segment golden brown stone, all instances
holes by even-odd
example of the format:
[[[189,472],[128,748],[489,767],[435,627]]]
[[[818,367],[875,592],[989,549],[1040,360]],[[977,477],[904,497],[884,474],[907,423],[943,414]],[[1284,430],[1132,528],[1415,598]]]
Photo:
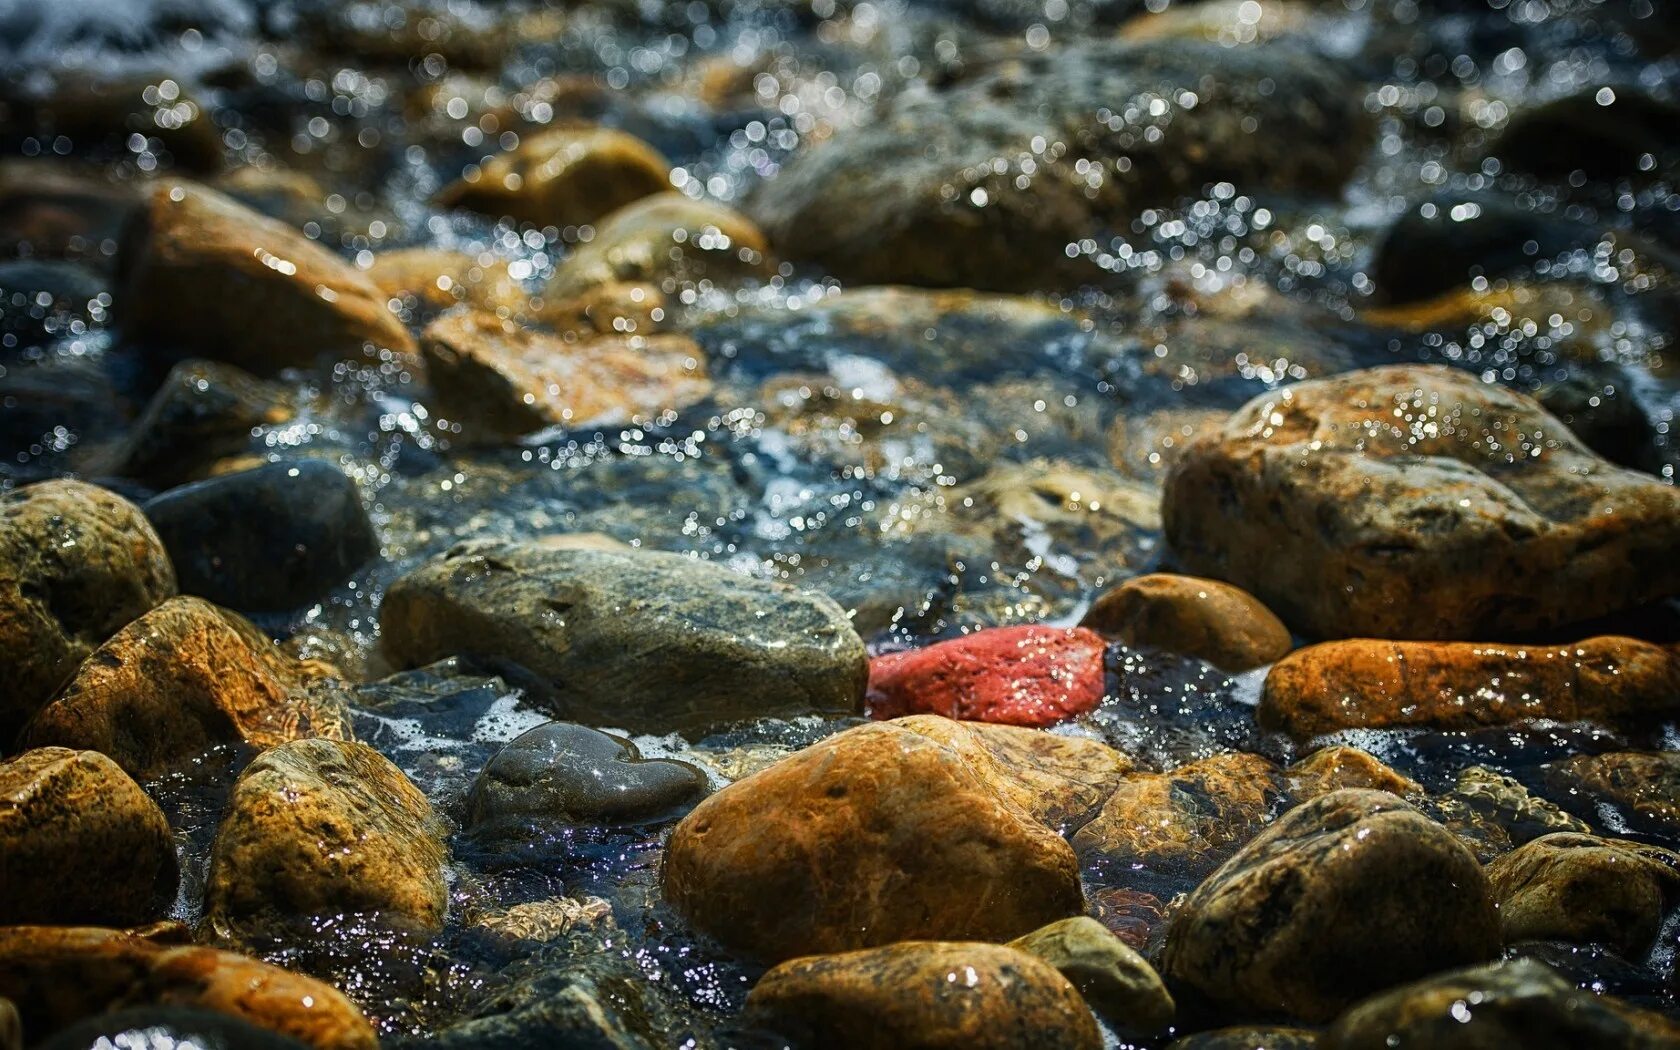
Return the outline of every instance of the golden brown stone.
[[[1240,589],[1218,581],[1166,573],[1155,573],[1127,580],[1097,597],[1080,624],[1127,645],[1143,645],[1200,658],[1226,671],[1240,672],[1271,663],[1288,653],[1292,643],[1288,629],[1258,600]]]
[[[1423,789],[1418,783],[1394,770],[1367,752],[1357,748],[1338,745],[1317,750],[1288,768],[1286,774],[1291,794],[1298,803],[1332,791],[1347,788],[1363,788],[1386,791],[1399,796],[1422,795]]]
[[[163,1004],[221,1012],[300,1040],[320,1050],[375,1050],[378,1041],[372,1028],[349,1000],[329,985],[238,954],[201,947],[167,945],[106,928],[17,926],[0,929],[0,995],[15,1001],[31,1039],[39,1039],[82,1018],[128,1007]]]
[[[206,896],[206,920],[219,932],[235,932],[272,922],[356,912],[371,913],[392,925],[432,930],[441,927],[448,900],[443,868],[447,860],[441,826],[426,798],[395,765],[368,746],[352,742],[315,739],[294,741],[269,750],[252,762],[236,781],[213,849]]]
[[[21,739],[28,747],[61,746],[99,751],[109,756],[133,776],[146,779],[176,767],[218,744],[243,742],[259,749],[309,735],[343,736],[349,733],[348,714],[337,688],[320,676],[328,670],[287,657],[248,620],[197,598],[181,597],[169,600],[124,628],[85,660],[68,685],[26,728]]]
[[[413,338],[387,306],[387,296],[353,266],[291,227],[263,216],[210,189],[180,179],[166,179],[148,193],[141,220],[130,225],[119,255],[118,322],[128,336],[166,346],[171,350],[227,361],[259,373],[313,365],[319,357],[375,361],[411,369],[417,362]]]
[[[493,157],[478,170],[444,188],[436,198],[443,207],[462,207],[497,217],[509,217],[532,225],[560,227],[589,225],[636,200],[670,189],[670,163],[648,144],[625,132],[601,127],[577,125],[545,129],[525,136],[515,149]]]
[[[45,705],[88,655],[115,632],[176,592],[176,578],[165,548],[137,506],[114,493],[77,481],[53,480],[0,494],[0,654],[0,680],[0,750],[8,746],[26,721]]]
[[[668,316],[665,296],[651,284],[628,282],[612,282],[594,286],[570,296],[545,295],[533,302],[533,314],[536,320],[561,333],[573,332],[585,338],[589,333],[608,334],[651,334],[662,329]]]
[[[898,722],[858,726],[813,745],[709,797],[676,827],[669,841],[662,874],[666,898],[697,928],[747,955],[770,961],[929,937],[1005,940],[1083,910],[1075,855],[1061,838],[1009,799],[995,781],[1009,770],[949,747]]]
[[[1658,713],[1680,705],[1680,652],[1631,638],[1604,636],[1565,646],[1529,646],[1442,642],[1394,642],[1359,639],[1309,646],[1276,663],[1268,673],[1257,716],[1262,725],[1303,739],[1341,729],[1410,726],[1456,729],[1505,724],[1530,717],[1560,720],[1602,719]]]
[[[174,898],[177,873],[173,838],[169,823],[154,801],[110,759],[96,752],[42,747],[0,762],[0,924],[100,922],[126,926],[157,918]]]
[[[692,199],[670,191],[646,197],[608,215],[597,228],[594,238],[583,244],[560,265],[548,292],[562,298],[578,295],[591,287],[612,282],[646,282],[665,290],[706,279],[716,284],[770,276],[776,271],[764,234],[746,217],[716,202]]]
[[[1614,947],[1627,959],[1641,959],[1658,934],[1669,903],[1680,897],[1680,854],[1658,846],[1581,834],[1558,833],[1542,836],[1491,862],[1487,871],[1507,944],[1527,940],[1561,940],[1580,944],[1603,943]]]
[[[913,941],[873,949],[795,959],[775,967],[760,980],[747,999],[748,1016],[759,1023],[795,1037],[797,1044],[817,1050],[1029,1050],[1095,1050],[1104,1044],[1090,1011],[1072,985],[1046,962],[1017,949],[993,944]]]
[[[580,426],[626,422],[685,408],[711,394],[704,353],[690,338],[676,335],[604,335],[580,340],[529,330],[482,312],[464,311],[442,316],[423,332],[422,345],[440,414],[475,435],[511,437],[553,425]]]
[[[1548,781],[1561,791],[1575,796],[1578,803],[1588,807],[1606,800],[1628,810],[1637,817],[1673,833],[1680,832],[1680,752],[1668,751],[1640,752],[1629,751],[1577,756],[1549,764],[1546,768]]]
[[[517,317],[526,309],[527,297],[517,281],[510,275],[507,263],[487,254],[476,256],[464,252],[420,247],[378,253],[365,273],[386,299],[410,300],[423,314],[437,313],[462,303],[505,317]]]

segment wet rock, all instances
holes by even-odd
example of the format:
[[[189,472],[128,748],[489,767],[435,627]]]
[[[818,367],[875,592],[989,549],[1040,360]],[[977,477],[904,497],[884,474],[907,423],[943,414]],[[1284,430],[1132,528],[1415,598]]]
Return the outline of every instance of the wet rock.
[[[102,1050],[113,1047],[192,1047],[198,1050],[301,1050],[309,1044],[254,1025],[230,1015],[179,1006],[160,1005],[116,1011],[73,1024],[39,1045],[40,1050]]]
[[[795,1038],[799,1045],[815,1048],[986,1048],[990,1050],[1037,1048],[1099,1048],[1103,1042],[1090,1012],[1072,985],[1044,961],[1014,948],[990,944],[915,941],[878,948],[790,960],[766,973],[747,998],[748,1018]]]
[[[1139,954],[1095,919],[1082,916],[1059,921],[1011,942],[1007,945],[1041,958],[1057,970],[1075,986],[1093,1010],[1119,1030],[1146,1036],[1161,1033],[1173,1022],[1175,1007],[1172,997],[1153,968]]]
[[[1101,702],[1105,690],[1103,660],[1105,649],[1103,639],[1090,630],[1023,626],[996,628],[934,644],[921,649],[878,656],[871,661],[866,702],[872,718],[887,719],[912,714],[937,714],[948,718],[1038,727],[1048,726],[1091,711]]]
[[[1369,128],[1351,80],[1330,61],[1282,48],[1235,50],[1185,43],[1131,45],[1107,41],[1087,41],[1045,54],[1028,54],[940,93],[902,93],[878,119],[801,150],[758,194],[751,206],[781,253],[818,263],[843,281],[1020,290],[1068,286],[1104,276],[1088,258],[1070,258],[1066,248],[1106,228],[1121,228],[1148,205],[1167,204],[1222,177],[1240,185],[1311,191],[1336,189],[1362,156]]]
[[[9,352],[43,346],[59,338],[83,335],[104,319],[111,301],[107,280],[79,263],[49,260],[0,262],[0,351]]]
[[[1418,726],[1452,730],[1504,724],[1526,719],[1600,720],[1656,714],[1680,706],[1680,651],[1624,637],[1599,637],[1564,646],[1521,646],[1441,642],[1339,641],[1307,647],[1281,660],[1268,672],[1257,716],[1262,726],[1303,739],[1343,729]]]
[[[1665,751],[1643,752],[1628,751],[1593,755],[1581,755],[1557,761],[1545,767],[1547,781],[1559,791],[1554,797],[1572,796],[1574,806],[1590,809],[1601,802],[1609,802],[1629,812],[1634,818],[1668,834],[1680,833],[1680,752]]]
[[[23,1050],[21,1022],[16,1007],[8,1000],[0,998],[0,1050]]]
[[[162,489],[199,479],[213,462],[250,452],[254,429],[279,424],[293,417],[296,406],[292,393],[280,384],[264,381],[235,366],[201,360],[187,360],[175,365],[134,423],[109,467],[111,473],[133,478]]]
[[[1163,503],[1167,539],[1187,568],[1244,586],[1303,633],[1322,637],[1493,638],[1613,613],[1680,590],[1680,493],[1650,477],[1605,464],[1533,401],[1446,367],[1393,366],[1303,383],[1255,399],[1233,416],[1218,436],[1195,441],[1168,476]]]
[[[1659,1015],[1572,986],[1543,964],[1530,960],[1515,960],[1443,973],[1378,995],[1347,1011],[1318,1041],[1320,1050],[1390,1050],[1397,1047],[1428,1047],[1443,1050],[1477,1050],[1489,1047],[1520,1046],[1534,1050],[1569,1050],[1585,1046],[1654,1050],[1680,1044],[1680,1027]]]
[[[1118,868],[1130,864],[1173,867],[1191,875],[1210,871],[1262,830],[1283,793],[1283,777],[1275,764],[1258,755],[1230,752],[1191,762],[1164,773],[1136,775],[1121,783],[1100,812],[1071,839],[1080,855],[1097,854]]]
[[[1318,1033],[1314,1030],[1280,1026],[1239,1026],[1212,1030],[1192,1034],[1168,1044],[1167,1050],[1314,1050],[1318,1045]]]
[[[642,732],[690,732],[748,717],[855,711],[864,689],[868,666],[863,645],[834,602],[784,585],[755,580],[712,564],[660,552],[553,551],[536,545],[495,544],[461,546],[398,580],[389,590],[381,611],[382,646],[394,664],[408,668],[460,653],[511,661],[553,684],[552,707],[563,717]]]
[[[552,722],[523,733],[501,750],[482,770],[468,795],[469,829],[481,838],[514,839],[551,835],[575,825],[655,823],[670,818],[706,792],[707,780],[703,772],[688,763],[666,759],[643,759],[637,746],[627,739],[570,723]]]
[[[1148,646],[1199,658],[1230,672],[1241,672],[1273,662],[1287,653],[1292,645],[1288,629],[1256,598],[1237,588],[1221,582],[1166,573],[1158,573],[1132,578],[1098,596],[1080,623],[1108,638],[1133,646]]]
[[[420,247],[383,252],[375,255],[365,274],[386,298],[400,300],[407,311],[417,317],[429,317],[462,303],[502,317],[516,317],[526,310],[528,300],[519,283],[511,276],[507,263],[486,252],[476,256],[465,252]]]
[[[25,158],[12,154],[0,163],[0,244],[11,246],[20,255],[52,259],[97,257],[103,248],[113,246],[124,222],[136,203],[132,184],[112,182],[89,173],[84,166],[59,158]]]
[[[111,757],[130,775],[145,779],[178,767],[218,744],[241,742],[260,749],[309,735],[342,736],[349,732],[343,695],[327,677],[331,669],[303,664],[285,655],[248,620],[196,598],[173,598],[129,624],[88,657],[60,693],[26,727],[20,741],[27,747],[59,746],[98,751]]]
[[[333,464],[315,459],[276,463],[175,488],[148,501],[142,508],[171,555],[181,590],[239,610],[290,610],[316,601],[378,553],[379,544],[355,483]]]
[[[1614,86],[1597,85],[1517,112],[1487,150],[1509,170],[1532,173],[1548,180],[1564,180],[1578,170],[1595,182],[1622,178],[1652,180],[1670,177],[1680,168],[1680,156],[1675,149],[1672,130],[1680,120],[1680,106],[1630,85]],[[1556,147],[1558,142],[1569,142],[1572,148],[1561,153]]]
[[[174,898],[177,874],[173,837],[167,819],[150,797],[109,759],[95,752],[43,747],[0,762],[0,924],[69,924],[94,922],[128,926],[158,918]]]
[[[1336,790],[1356,788],[1386,791],[1401,797],[1422,795],[1423,789],[1418,783],[1394,770],[1367,752],[1353,747],[1338,745],[1317,750],[1285,770],[1291,796],[1299,803]]]
[[[624,282],[648,283],[670,293],[682,285],[709,281],[716,286],[772,276],[776,271],[765,236],[749,219],[718,203],[668,192],[645,197],[606,216],[598,225],[593,239],[579,246],[559,267],[547,291],[558,298],[574,297],[597,285]]]
[[[1061,838],[993,786],[1011,772],[993,761],[983,762],[897,722],[864,725],[829,738],[711,796],[678,824],[669,841],[662,873],[665,896],[693,926],[745,955],[769,961],[930,937],[1004,940],[1083,910],[1075,856]]]
[[[28,133],[49,142],[61,138],[78,152],[102,159],[130,155],[133,137],[139,135],[174,168],[206,173],[222,166],[223,143],[210,111],[194,89],[182,80],[149,72],[116,76],[66,72],[40,90],[40,79],[23,86],[23,78],[10,78],[0,104],[9,118],[0,139],[8,141],[6,153],[18,151],[11,129],[28,129]]]
[[[436,199],[441,206],[466,208],[498,218],[507,217],[539,227],[561,228],[591,224],[638,199],[670,190],[670,163],[648,144],[624,132],[599,126],[554,127],[522,137],[515,149],[497,155],[442,190]]]
[[[1452,835],[1392,794],[1366,790],[1343,790],[1324,795],[1288,811],[1197,888],[1171,922],[1159,966],[1168,982],[1194,991],[1219,1011],[1326,1021],[1363,996],[1422,974],[1495,957],[1500,947],[1498,920],[1480,864]]]
[[[550,943],[561,941],[574,933],[600,928],[612,929],[612,903],[598,897],[575,898],[569,897],[554,897],[511,905],[505,908],[468,915],[465,922],[474,930],[486,932],[511,941]]]
[[[1110,462],[1124,475],[1140,480],[1159,482],[1192,438],[1218,431],[1229,414],[1219,409],[1191,408],[1167,408],[1139,416],[1119,415],[1109,424],[1105,437]]]
[[[387,299],[363,273],[293,229],[250,210],[213,190],[180,180],[164,180],[149,193],[140,217],[127,228],[118,260],[117,321],[127,336],[175,352],[223,360],[265,375],[289,367],[308,367],[321,358],[359,360],[400,368],[412,367],[416,362],[413,338],[387,306]]]
[[[1487,870],[1506,941],[1547,940],[1610,944],[1628,958],[1641,958],[1655,940],[1669,904],[1680,896],[1680,854],[1657,846],[1581,834],[1555,833],[1538,838],[1495,860]]]
[[[119,366],[106,356],[54,351],[43,355],[25,354],[14,360],[0,362],[0,460],[8,477],[20,483],[33,478],[50,478],[70,472],[98,475],[106,451],[121,437],[134,408],[122,390],[124,385]]]
[[[482,312],[464,311],[443,316],[423,331],[421,343],[439,413],[471,435],[509,438],[551,426],[582,427],[649,419],[692,406],[711,394],[712,386],[703,352],[687,337],[676,335],[603,335],[580,340],[534,331]]]
[[[175,576],[164,548],[138,508],[112,492],[82,482],[54,480],[0,494],[0,645],[8,684],[0,701],[0,748],[10,744],[25,721],[44,705],[92,651],[126,624],[177,592]]]
[[[234,953],[193,946],[160,943],[117,930],[93,927],[19,927],[0,928],[0,994],[16,1002],[30,1039],[43,1039],[85,1018],[130,1008],[165,1006],[224,1014],[323,1050],[373,1050],[378,1043],[373,1029],[349,1000],[328,984]]]
[[[373,913],[389,925],[430,930],[441,928],[448,899],[443,869],[448,859],[441,824],[425,797],[392,762],[361,743],[316,739],[294,741],[268,750],[247,767],[233,787],[212,853],[205,902],[206,920],[220,932],[252,929],[302,918],[336,916],[352,912]]]
[[[575,295],[554,295],[546,292],[532,302],[532,313],[537,320],[560,333],[572,332],[585,339],[590,334],[649,334],[659,331],[668,317],[666,297],[652,285],[635,282],[612,282],[591,287]]]
[[[1335,9],[1307,3],[1283,2],[1265,5],[1258,9],[1244,6],[1243,0],[1205,0],[1199,3],[1140,13],[1122,25],[1119,36],[1131,41],[1174,40],[1220,44],[1227,47],[1268,42],[1276,38],[1295,35],[1323,21],[1336,19]]]
[[[1553,832],[1590,833],[1591,828],[1549,801],[1535,796],[1517,780],[1482,766],[1471,766],[1460,772],[1452,789],[1430,800],[1426,806],[1431,815],[1464,841],[1485,863],[1519,845]]]
[[[540,1046],[588,1047],[592,1050],[650,1050],[681,1037],[686,1021],[666,1000],[661,986],[622,958],[595,956],[529,972],[476,1007],[471,1016],[421,1040],[397,1042],[399,1047],[434,1047],[440,1050],[512,1050]]]

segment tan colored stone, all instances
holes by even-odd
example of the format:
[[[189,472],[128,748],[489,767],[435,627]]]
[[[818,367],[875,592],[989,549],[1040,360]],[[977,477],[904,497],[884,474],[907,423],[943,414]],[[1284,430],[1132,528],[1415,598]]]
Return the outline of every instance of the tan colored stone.
[[[181,352],[227,361],[259,373],[313,365],[320,358],[364,360],[407,369],[417,365],[414,340],[387,305],[387,296],[353,266],[289,226],[263,216],[210,189],[183,180],[167,178],[150,190],[139,221],[131,224],[118,256],[120,285],[116,298],[117,323],[128,336]]]
[[[1580,944],[1607,943],[1628,959],[1641,959],[1657,936],[1669,904],[1680,896],[1680,854],[1657,846],[1581,834],[1555,833],[1538,838],[1495,860],[1487,870],[1507,944],[1527,940],[1561,940]]]
[[[1329,792],[1346,788],[1362,788],[1386,791],[1402,797],[1421,795],[1424,791],[1418,783],[1394,770],[1367,752],[1357,748],[1338,745],[1317,750],[1285,770],[1291,794],[1297,802],[1303,802]]]
[[[1634,639],[1606,635],[1563,646],[1531,646],[1441,642],[1393,642],[1361,639],[1326,643],[1301,649],[1275,664],[1267,676],[1257,716],[1262,725],[1303,739],[1343,729],[1424,726],[1440,729],[1465,729],[1537,718],[1571,721],[1655,714],[1680,706],[1680,651]]]
[[[1289,810],[1198,887],[1172,919],[1158,966],[1170,985],[1191,990],[1217,1010],[1232,1015],[1289,1017],[1319,1024],[1365,995],[1440,969],[1494,958],[1500,949],[1498,920],[1480,864],[1450,833],[1389,792],[1342,789]]]
[[[223,1013],[289,1036],[321,1050],[376,1050],[376,1033],[353,1004],[332,986],[238,954],[201,947],[167,945],[103,927],[0,927],[0,994],[18,1005],[24,1028],[37,1040],[80,1019],[129,1007],[164,1004]]]
[[[206,894],[206,920],[219,932],[234,932],[304,918],[367,912],[394,926],[431,930],[441,928],[448,901],[444,873],[447,856],[441,824],[425,797],[396,766],[373,749],[358,743],[316,739],[294,741],[271,749],[250,764],[235,783],[213,848]]]
[[[1075,855],[1061,838],[1011,801],[994,781],[1008,771],[958,751],[897,722],[859,726],[813,745],[709,797],[679,824],[670,837],[662,874],[666,897],[694,926],[748,956],[770,961],[930,937],[1004,940],[1083,910]]]
[[[1177,1007],[1158,974],[1143,957],[1094,918],[1079,916],[1056,922],[1008,943],[1012,947],[1043,959],[1075,985],[1090,1006],[1120,1031],[1148,1036],[1165,1032],[1172,1023]]]
[[[1217,432],[1224,424],[1230,413],[1213,409],[1171,408],[1159,410],[1140,416],[1120,414],[1110,423],[1105,435],[1109,459],[1113,466],[1128,477],[1158,483],[1192,439],[1202,435]]]
[[[1103,1045],[1096,1023],[1075,988],[1050,965],[1025,952],[995,944],[912,941],[879,948],[795,959],[775,967],[760,980],[747,999],[748,1016],[756,1022],[794,1037],[797,1045],[825,1050],[1096,1050]]]
[[[568,227],[591,224],[640,198],[670,190],[670,163],[648,144],[620,130],[583,125],[553,127],[524,136],[515,149],[500,154],[443,189],[436,199],[443,207],[461,207],[538,226]]]
[[[177,876],[173,836],[167,819],[152,799],[110,759],[95,752],[43,747],[0,762],[0,925],[99,922],[128,926],[157,918],[174,898]]]
[[[571,332],[585,338],[589,333],[608,335],[652,334],[664,328],[668,315],[665,296],[651,284],[631,282],[612,282],[594,286],[570,296],[545,294],[533,302],[533,315],[536,320],[561,333]]]
[[[169,600],[127,626],[91,655],[57,697],[28,724],[21,739],[29,747],[62,746],[103,752],[134,776],[145,779],[173,769],[216,745],[242,742],[260,749],[309,735],[345,736],[350,731],[342,694],[324,676],[330,669],[302,663],[284,654],[248,620],[195,597],[180,597]]]
[[[669,192],[648,196],[616,211],[600,222],[592,240],[578,246],[572,255],[560,264],[548,292],[562,298],[579,295],[591,287],[616,282],[645,282],[669,292],[681,285],[708,280],[718,285],[750,278],[765,278],[776,273],[770,247],[762,232],[747,218],[720,204]]]
[[[1072,845],[1081,855],[1097,854],[1115,862],[1175,866],[1193,874],[1211,870],[1260,831],[1283,793],[1283,776],[1276,765],[1261,756],[1228,751],[1160,773],[1136,775],[1122,783],[1104,805],[1100,813],[1073,836]]]
[[[1680,752],[1667,751],[1641,752],[1630,751],[1577,756],[1552,763],[1546,767],[1548,781],[1564,792],[1574,795],[1580,804],[1588,806],[1607,801],[1631,811],[1636,817],[1674,833],[1680,833]]]
[[[444,418],[460,423],[469,434],[511,437],[553,425],[580,426],[630,422],[685,408],[708,396],[712,389],[703,352],[690,338],[676,335],[619,335],[576,340],[529,330],[482,312],[464,311],[439,318],[422,333],[422,348],[433,383],[435,404]]]
[[[1472,766],[1460,771],[1451,790],[1427,800],[1426,811],[1461,839],[1485,863],[1528,841],[1553,832],[1590,833],[1592,829],[1584,822],[1570,815],[1548,800],[1536,796],[1515,779],[1483,766]]]
[[[77,481],[52,480],[0,494],[0,654],[0,680],[0,749],[10,744],[20,729],[75,672],[78,665],[111,635],[176,592],[176,578],[166,550],[138,507],[112,492]]]
[[[1288,653],[1292,644],[1288,629],[1257,599],[1236,587],[1218,581],[1166,573],[1156,573],[1129,579],[1098,596],[1080,623],[1109,638],[1132,646],[1143,645],[1200,658],[1226,671],[1240,672],[1271,663]]]
[[[519,317],[527,307],[527,295],[509,272],[507,263],[487,253],[476,256],[465,252],[419,247],[378,253],[365,272],[384,297],[409,301],[424,314],[435,313],[463,303],[502,317]]]
[[[1301,383],[1258,397],[1233,415],[1218,434],[1194,441],[1168,475],[1163,505],[1167,541],[1188,571],[1224,579],[1252,592],[1295,629],[1317,637],[1496,638],[1611,614],[1680,591],[1680,490],[1602,460],[1534,401],[1449,367],[1391,366]]]

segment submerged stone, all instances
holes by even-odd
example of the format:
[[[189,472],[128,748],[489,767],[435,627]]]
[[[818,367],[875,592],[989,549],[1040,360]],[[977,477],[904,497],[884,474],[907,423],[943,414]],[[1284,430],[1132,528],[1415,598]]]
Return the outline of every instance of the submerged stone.
[[[1230,672],[1240,672],[1271,663],[1287,653],[1292,644],[1288,629],[1257,599],[1236,587],[1217,581],[1158,572],[1130,579],[1096,597],[1080,623],[1110,639],[1134,646],[1143,645],[1196,657]]]
[[[1042,958],[1075,985],[1090,1006],[1110,1024],[1123,1031],[1149,1036],[1160,1033],[1172,1025],[1176,1004],[1157,973],[1142,956],[1093,918],[1081,916],[1056,922],[1010,942],[1009,946]]]
[[[591,224],[635,200],[670,189],[670,163],[648,144],[622,131],[599,126],[552,127],[524,136],[513,150],[499,154],[443,189],[436,199],[444,207],[463,207],[495,217],[507,217],[537,226],[561,228]]]
[[[111,472],[163,489],[197,480],[218,460],[251,452],[253,431],[260,427],[278,425],[293,417],[297,406],[290,390],[278,383],[262,380],[233,365],[197,359],[177,363],[145,406],[110,464]]]

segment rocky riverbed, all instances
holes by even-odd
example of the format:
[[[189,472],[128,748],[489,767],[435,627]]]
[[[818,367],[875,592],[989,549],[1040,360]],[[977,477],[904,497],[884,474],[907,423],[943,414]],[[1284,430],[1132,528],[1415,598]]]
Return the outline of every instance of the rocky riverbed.
[[[0,1049],[172,1045],[237,1048],[1293,1048],[1680,1047],[1680,379],[1680,18],[1656,0],[353,0],[25,0],[0,4]]]

